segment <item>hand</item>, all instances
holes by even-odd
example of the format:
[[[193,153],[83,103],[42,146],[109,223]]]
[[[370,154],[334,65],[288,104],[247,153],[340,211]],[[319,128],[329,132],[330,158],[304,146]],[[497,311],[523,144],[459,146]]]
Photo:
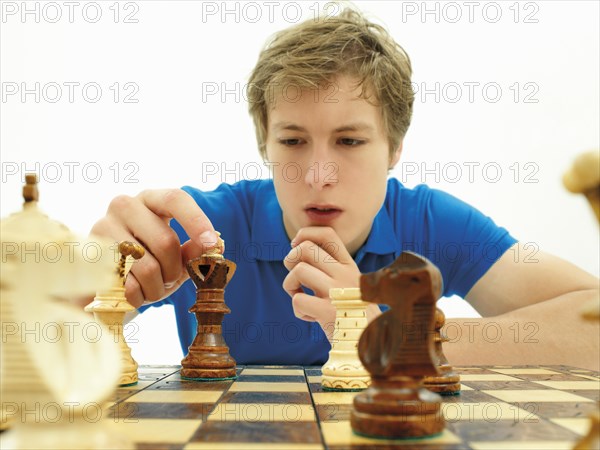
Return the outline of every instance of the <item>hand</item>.
[[[317,321],[323,329],[330,341],[333,335],[336,312],[329,298],[329,288],[342,288],[359,287],[360,272],[356,264],[336,232],[331,227],[308,227],[299,230],[297,234],[292,241],[292,249],[284,260],[284,265],[290,271],[283,283],[283,287],[291,297],[295,316],[306,321]],[[303,292],[302,287],[312,290],[315,295],[309,295]]]
[[[175,292],[189,276],[185,267],[185,262],[201,255],[216,244],[217,237],[210,221],[191,196],[181,189],[144,190],[137,197],[119,196],[113,199],[104,218],[100,219],[92,228],[92,234],[107,237],[117,242],[124,240],[138,242],[147,250],[145,255],[133,264],[125,285],[127,299],[136,309],[146,301],[157,301]],[[181,246],[176,232],[168,224],[173,218],[179,222],[191,238]]]

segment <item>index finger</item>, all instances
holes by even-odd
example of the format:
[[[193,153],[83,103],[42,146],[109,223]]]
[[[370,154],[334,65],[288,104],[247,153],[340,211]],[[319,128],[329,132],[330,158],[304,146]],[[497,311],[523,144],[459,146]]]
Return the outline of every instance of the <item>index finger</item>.
[[[353,263],[354,261],[352,257],[348,252],[344,244],[339,236],[334,229],[330,227],[311,226],[309,227],[301,228],[293,239],[292,242],[292,247],[295,247],[305,241],[311,241],[320,247],[332,257],[339,262],[343,264]]]
[[[214,247],[217,243],[217,236],[211,222],[193,198],[186,192],[180,189],[165,189],[161,190],[150,190],[142,191],[138,196],[145,206],[159,216],[170,219],[172,218],[176,219],[186,232],[192,241],[203,248],[209,248]]]

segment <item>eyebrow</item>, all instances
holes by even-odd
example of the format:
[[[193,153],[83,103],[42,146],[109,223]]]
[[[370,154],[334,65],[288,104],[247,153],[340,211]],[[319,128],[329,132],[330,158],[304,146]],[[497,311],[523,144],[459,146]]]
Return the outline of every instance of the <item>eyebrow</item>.
[[[338,132],[357,131],[374,131],[374,128],[370,125],[366,123],[362,122],[358,122],[352,123],[336,128],[333,132],[340,133]],[[300,126],[290,122],[278,122],[272,125],[275,131],[282,130],[306,132],[306,129]]]

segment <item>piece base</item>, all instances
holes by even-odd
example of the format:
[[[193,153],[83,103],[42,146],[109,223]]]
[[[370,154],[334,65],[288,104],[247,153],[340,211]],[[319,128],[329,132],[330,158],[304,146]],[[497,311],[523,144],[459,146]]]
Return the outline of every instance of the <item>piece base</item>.
[[[231,377],[211,378],[190,377],[185,376],[181,375],[181,378],[185,380],[203,382],[223,381],[234,380],[238,378],[237,375],[235,375]]]
[[[204,379],[209,380],[213,379],[216,380],[231,379],[235,378],[237,374],[236,367],[233,366],[222,368],[207,367],[191,366],[184,364],[180,372],[181,377],[187,379]]]
[[[368,388],[337,388],[322,386],[322,390],[324,391],[331,392],[359,392],[363,391]]]
[[[440,395],[445,397],[448,396],[457,396],[461,394],[461,392],[459,389],[458,391],[450,392],[436,392]]]
[[[352,430],[355,435],[362,437],[381,440],[423,440],[435,438],[441,436],[444,432],[437,432],[433,434],[429,435],[425,435],[412,437],[411,436],[405,437],[391,437],[375,435],[371,435]]]
[[[461,383],[452,383],[448,384],[442,383],[423,383],[423,387],[424,387],[430,391],[438,394],[443,396],[456,395],[460,394],[461,387]]]
[[[118,387],[125,387],[134,386],[138,384],[138,383],[137,379],[136,381],[129,383],[119,384]]]

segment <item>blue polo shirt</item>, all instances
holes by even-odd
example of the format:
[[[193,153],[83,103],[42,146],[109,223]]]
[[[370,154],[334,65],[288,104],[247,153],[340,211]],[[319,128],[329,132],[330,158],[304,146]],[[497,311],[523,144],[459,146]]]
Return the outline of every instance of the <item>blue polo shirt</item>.
[[[215,229],[221,232],[226,244],[224,256],[237,264],[236,272],[225,290],[225,300],[232,312],[224,317],[223,334],[233,356],[238,364],[279,364],[318,365],[326,363],[330,346],[319,324],[298,320],[294,315],[290,297],[281,286],[288,272],[282,261],[291,249],[283,224],[282,213],[276,197],[272,180],[255,180],[221,185],[214,191],[204,192],[191,187],[184,187],[210,219]],[[504,252],[516,242],[509,233],[473,207],[444,192],[421,185],[411,189],[404,187],[397,179],[391,178],[388,182],[385,202],[373,221],[372,229],[365,243],[357,252],[354,259],[362,273],[375,271],[390,264],[406,249],[426,257],[439,268],[443,278],[443,296],[458,295],[464,297],[478,280]],[[168,304],[174,305],[180,341],[184,355],[195,336],[197,325],[195,315],[188,312],[195,299],[195,287],[189,279],[170,297],[141,309]],[[171,222],[182,243],[188,240],[187,234],[175,220]]]

